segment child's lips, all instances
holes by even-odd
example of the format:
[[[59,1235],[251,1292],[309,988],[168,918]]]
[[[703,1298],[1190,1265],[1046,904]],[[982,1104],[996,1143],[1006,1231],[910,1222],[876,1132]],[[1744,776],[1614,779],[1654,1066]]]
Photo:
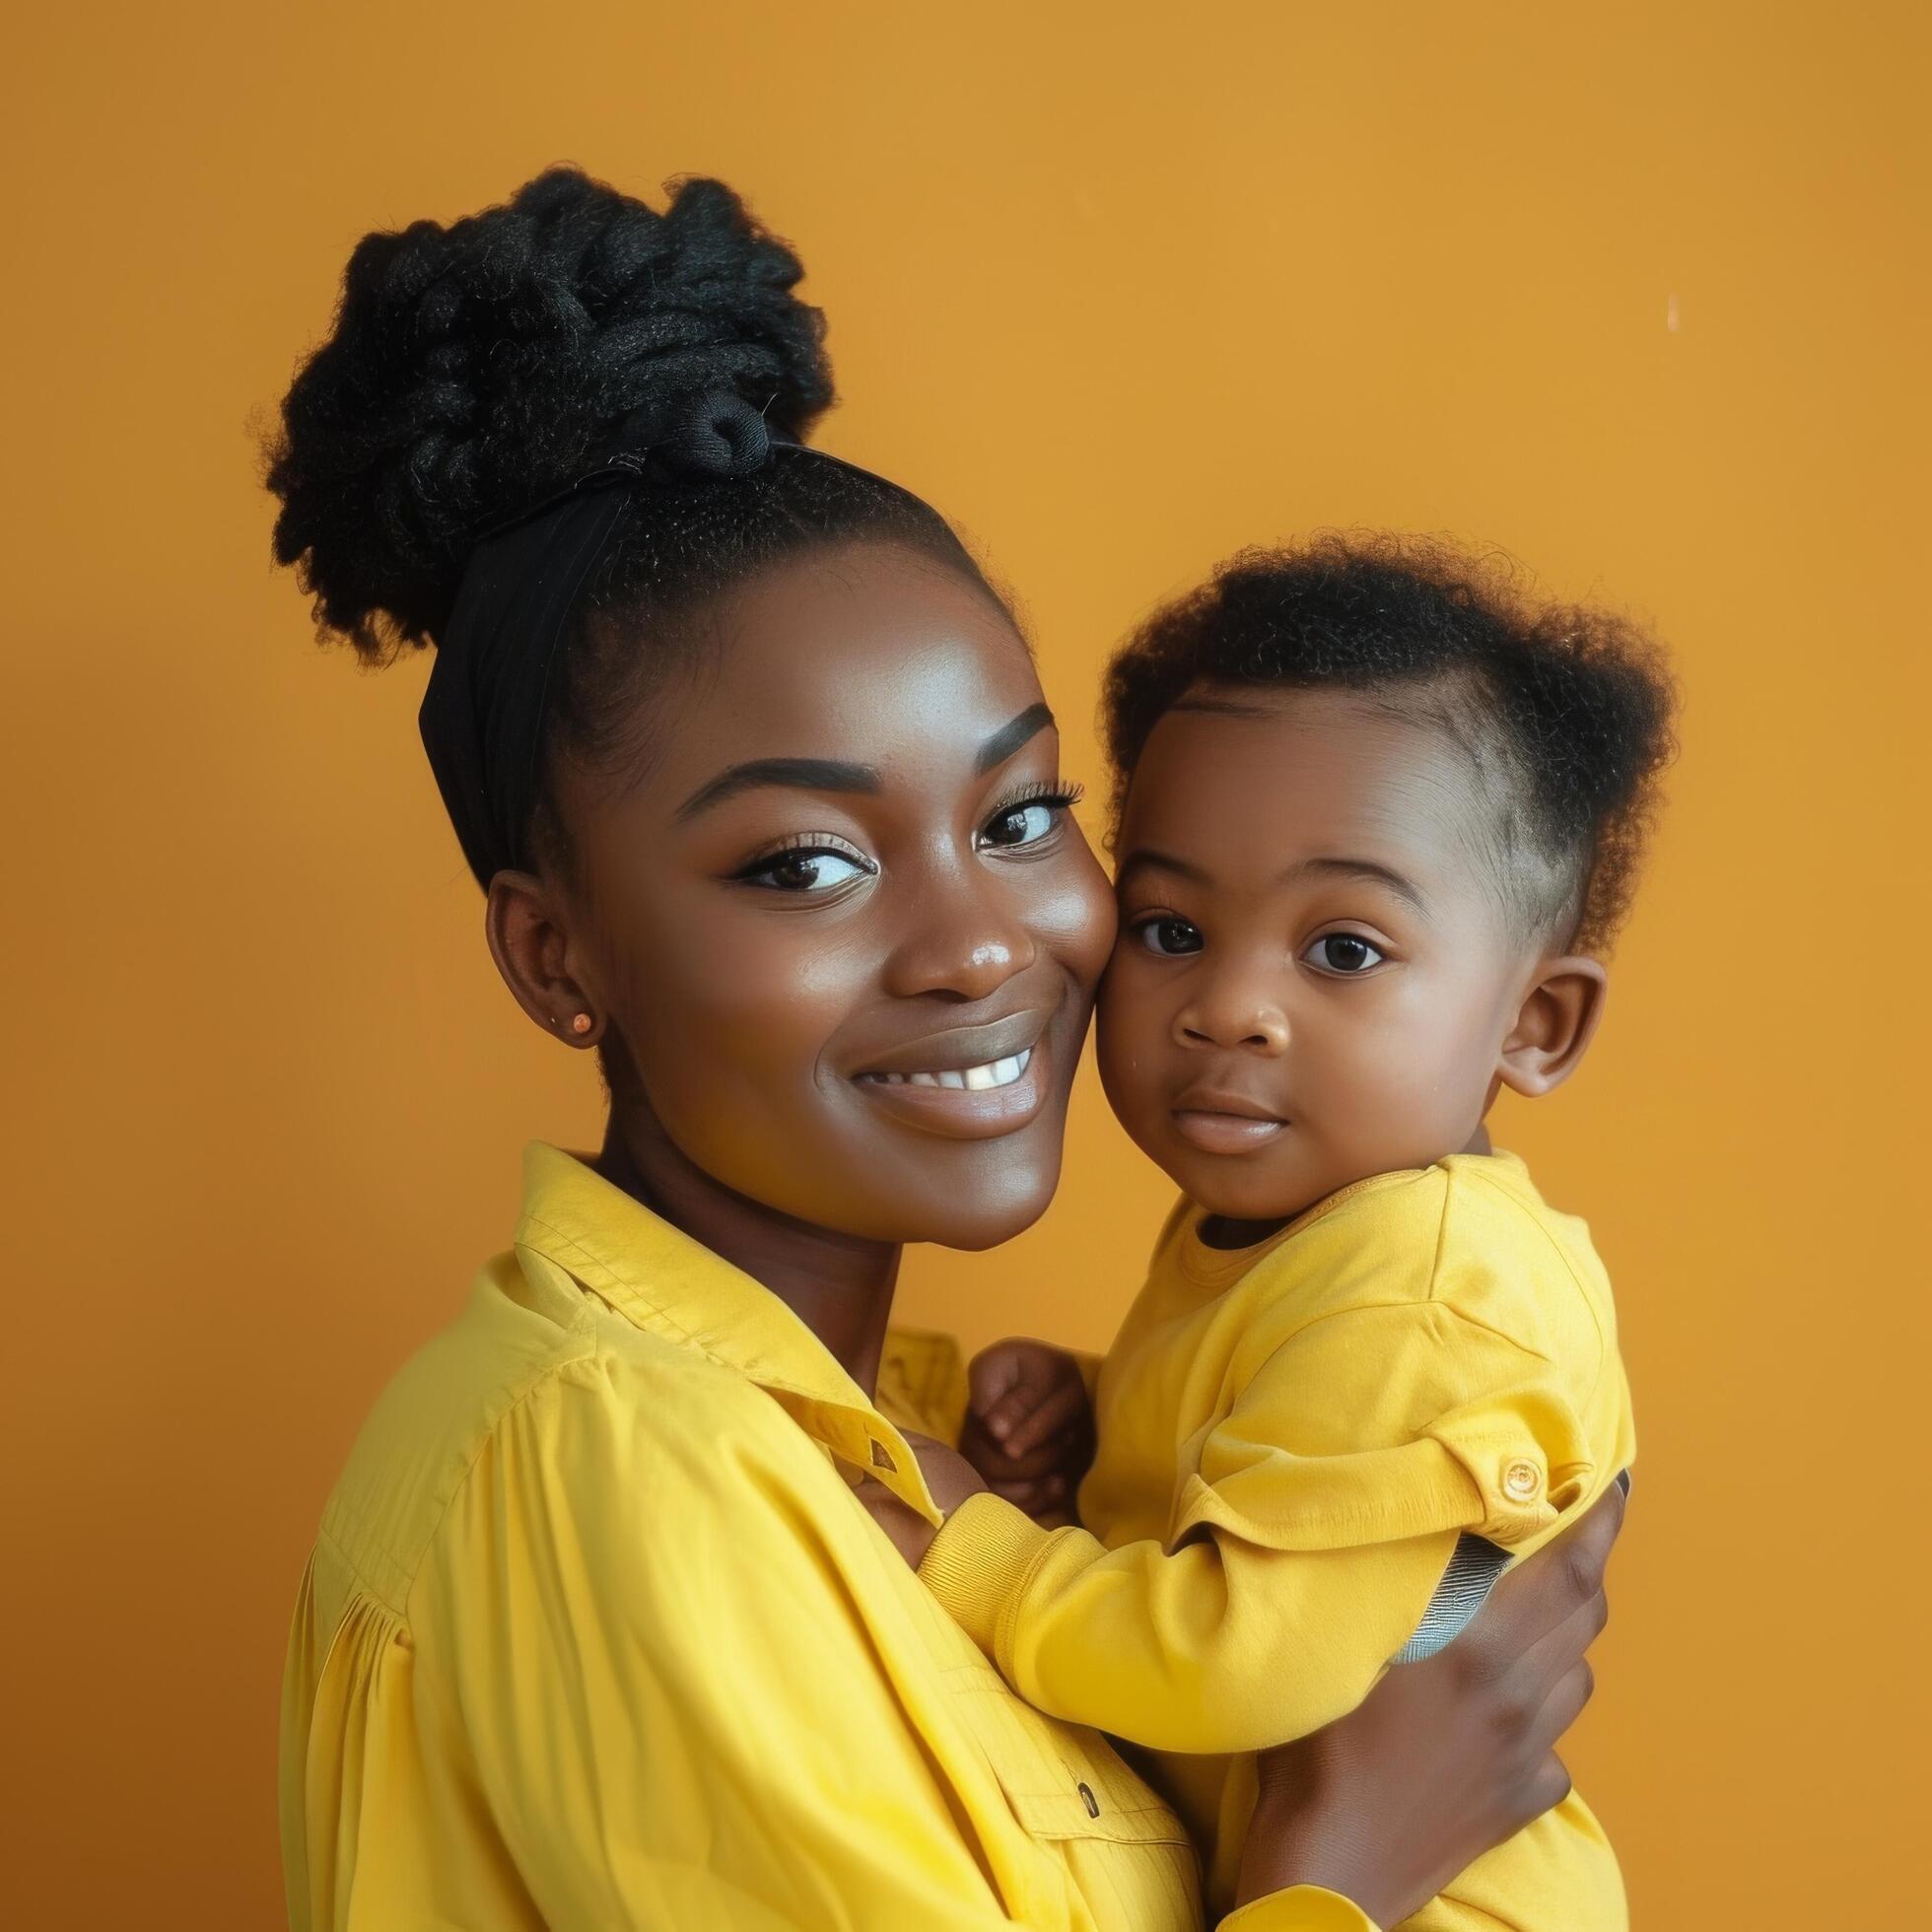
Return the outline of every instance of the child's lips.
[[[1245,1095],[1193,1087],[1180,1096],[1171,1113],[1177,1134],[1206,1152],[1220,1154],[1246,1154],[1270,1143],[1287,1130],[1288,1122],[1265,1104]]]

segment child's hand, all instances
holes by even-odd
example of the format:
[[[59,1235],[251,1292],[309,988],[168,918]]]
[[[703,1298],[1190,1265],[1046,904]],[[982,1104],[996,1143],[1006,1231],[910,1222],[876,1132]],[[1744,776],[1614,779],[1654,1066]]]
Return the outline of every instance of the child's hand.
[[[1073,1522],[1073,1495],[1095,1453],[1091,1404],[1076,1360],[1068,1352],[1041,1342],[1011,1338],[984,1349],[971,1363],[969,1412],[961,1435],[961,1452],[995,1492],[1051,1528]]]

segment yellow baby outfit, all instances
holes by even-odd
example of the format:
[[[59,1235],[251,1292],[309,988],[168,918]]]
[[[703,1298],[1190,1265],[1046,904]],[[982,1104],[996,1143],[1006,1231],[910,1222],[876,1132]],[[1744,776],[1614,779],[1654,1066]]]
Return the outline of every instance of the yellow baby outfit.
[[[1201,1241],[1202,1210],[1184,1202],[1161,1233],[1150,1275],[1100,1373],[1097,1458],[1079,1495],[1082,1527],[1047,1532],[993,1495],[971,1498],[938,1532],[921,1574],[1029,1703],[1164,1753],[1175,1796],[1211,1852],[1210,1899],[1231,1886],[1252,1795],[1252,1763],[1223,1760],[1308,1733],[1357,1705],[1391,1662],[1446,1640],[1481,1601],[1484,1580],[1577,1517],[1633,1458],[1634,1438],[1609,1282],[1582,1222],[1549,1208],[1516,1157],[1494,1153],[1375,1177],[1335,1194],[1254,1248],[1218,1251]],[[1628,1922],[1615,1860],[1597,1821],[1575,1795],[1469,1870],[1410,1924],[1435,1932],[1500,1925],[1536,1932],[1619,1932]]]

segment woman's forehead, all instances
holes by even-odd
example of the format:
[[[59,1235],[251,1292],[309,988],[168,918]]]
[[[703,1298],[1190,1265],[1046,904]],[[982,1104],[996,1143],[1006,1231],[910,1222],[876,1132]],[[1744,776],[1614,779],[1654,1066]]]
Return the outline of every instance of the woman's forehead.
[[[657,764],[666,783],[674,784],[700,766],[753,759],[800,757],[859,761],[887,771],[910,766],[970,771],[988,736],[1041,700],[1039,684],[1027,651],[1006,613],[988,593],[955,570],[895,546],[854,545],[793,559],[734,588],[719,600]]]

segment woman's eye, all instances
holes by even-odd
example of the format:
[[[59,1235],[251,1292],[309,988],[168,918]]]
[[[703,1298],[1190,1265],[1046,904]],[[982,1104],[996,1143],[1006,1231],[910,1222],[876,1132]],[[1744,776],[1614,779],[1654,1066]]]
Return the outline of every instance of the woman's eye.
[[[1137,929],[1142,946],[1158,955],[1172,957],[1198,952],[1203,949],[1204,940],[1200,931],[1189,922],[1174,916],[1166,916],[1149,920]]]
[[[1306,962],[1328,972],[1343,976],[1357,975],[1382,962],[1386,956],[1368,941],[1354,934],[1339,932],[1325,935],[1315,940],[1302,956]]]
[[[743,882],[794,893],[823,892],[871,873],[874,868],[849,854],[827,847],[802,847],[793,849],[761,862],[737,875]]]
[[[1037,844],[1055,830],[1066,807],[1066,801],[1058,798],[1043,798],[1012,805],[998,812],[989,820],[982,833],[982,843],[987,846],[1009,850]]]

